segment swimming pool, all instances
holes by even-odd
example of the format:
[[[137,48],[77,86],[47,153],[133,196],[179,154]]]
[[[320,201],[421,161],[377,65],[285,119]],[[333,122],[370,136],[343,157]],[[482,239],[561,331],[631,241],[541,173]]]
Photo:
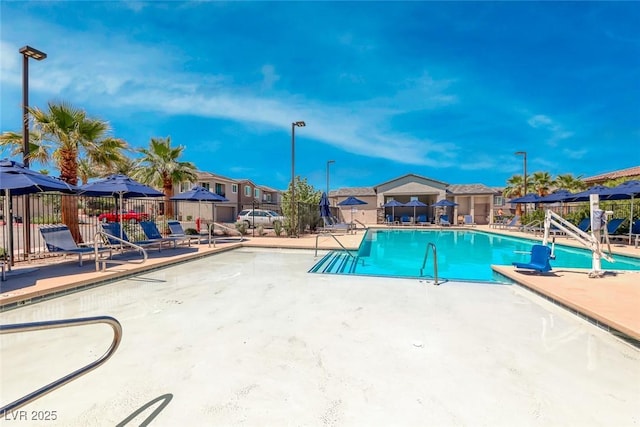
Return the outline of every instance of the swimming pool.
[[[506,282],[505,278],[493,272],[490,265],[510,265],[514,262],[529,262],[531,246],[539,241],[473,230],[381,230],[369,229],[365,235],[358,251],[352,253],[357,256],[358,262],[348,263],[329,256],[322,259],[311,271],[374,276],[407,277],[420,277],[427,244],[432,243],[437,247],[438,277],[453,280],[465,280],[499,282]],[[552,268],[591,268],[591,252],[584,249],[556,244],[554,252],[556,257],[551,263]],[[640,270],[640,259],[615,255],[613,264],[602,260],[602,270]],[[434,273],[433,255],[429,254],[422,276],[432,277]],[[336,251],[335,256],[340,257],[340,253]]]
[[[640,351],[599,328],[517,286],[485,286],[453,281],[442,287],[428,286],[415,280],[372,277],[307,274],[313,259],[313,251],[241,248],[0,313],[2,324],[110,314],[121,322],[124,335],[119,349],[105,365],[23,408],[26,416],[56,410],[57,420],[44,423],[19,422],[15,425],[80,426],[140,425],[155,415],[151,426],[446,426],[542,426],[555,425],[632,426],[638,418],[639,389],[634,379],[640,375]],[[93,326],[0,336],[2,355],[2,397],[8,402],[102,355],[112,336],[108,327]],[[145,408],[135,421],[125,422]]]

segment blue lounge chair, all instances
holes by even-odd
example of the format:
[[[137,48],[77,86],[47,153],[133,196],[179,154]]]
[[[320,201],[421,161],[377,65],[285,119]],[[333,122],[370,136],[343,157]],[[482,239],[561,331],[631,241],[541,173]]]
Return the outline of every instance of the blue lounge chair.
[[[589,217],[585,218],[583,218],[577,226],[580,230],[584,232],[588,232],[591,226],[591,221]]]
[[[393,215],[389,215],[391,214],[387,215],[386,216],[386,223],[389,224],[394,224],[394,219]]]
[[[610,236],[615,235],[622,224],[626,219],[622,218],[614,218],[610,220],[609,220],[606,225],[607,234]]]
[[[196,241],[194,242],[200,243],[200,235],[187,235],[184,230],[181,224],[178,220],[168,220],[167,222],[170,232],[169,237],[181,238],[184,240],[188,241],[188,244],[190,247],[191,241]]]
[[[122,243],[118,239],[122,238],[126,242],[134,244],[143,248],[157,246],[159,251],[162,249],[162,244],[165,243],[161,240],[143,240],[131,241],[119,222],[115,222],[111,223],[101,223],[100,226],[106,235],[106,243],[113,247],[123,248]]]
[[[416,219],[417,224],[422,225],[427,225],[431,224],[429,222],[426,214],[420,214],[422,215],[418,215]]]
[[[439,216],[439,224],[442,226],[451,226],[451,223],[449,222],[448,215],[444,215],[444,214]]]
[[[401,224],[404,225],[410,225],[412,224],[411,219],[409,216],[410,215],[402,215],[400,219]]]
[[[140,221],[139,223],[148,241],[155,241],[159,240],[163,242],[172,243],[174,248],[177,247],[177,243],[187,241],[190,247],[190,239],[180,236],[173,236],[163,237],[154,221]]]
[[[510,229],[518,229],[518,231],[521,227],[520,223],[519,225],[520,217],[519,215],[515,215],[510,221],[504,224],[501,228]]]
[[[473,222],[473,217],[470,215],[464,215],[464,225],[469,225],[474,226],[476,225],[474,221]]]
[[[529,263],[512,262],[513,266],[519,269],[524,269],[537,271],[541,273],[546,273],[552,269],[549,262],[551,255],[551,250],[548,246],[540,245],[533,245],[531,252],[531,258]]]
[[[40,232],[45,242],[48,251],[52,253],[69,254],[73,254],[78,255],[79,261],[79,265],[83,266],[83,255],[95,255],[95,248],[93,245],[89,246],[79,246],[75,241],[68,227],[63,224],[57,224],[55,225],[46,225],[40,226]],[[108,252],[110,258],[112,251],[110,247],[101,247],[97,249],[99,254]]]

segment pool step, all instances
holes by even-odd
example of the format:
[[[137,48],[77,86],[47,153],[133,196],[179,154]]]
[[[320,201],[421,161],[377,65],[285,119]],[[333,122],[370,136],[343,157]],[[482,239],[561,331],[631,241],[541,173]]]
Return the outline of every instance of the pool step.
[[[315,273],[336,274],[351,274],[355,273],[357,263],[355,257],[342,251],[331,251],[310,269],[309,272]]]

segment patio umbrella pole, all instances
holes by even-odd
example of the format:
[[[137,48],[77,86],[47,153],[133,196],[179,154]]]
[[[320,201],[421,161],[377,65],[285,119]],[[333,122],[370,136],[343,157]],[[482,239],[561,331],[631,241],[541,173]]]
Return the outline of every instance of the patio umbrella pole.
[[[4,214],[5,218],[4,222],[7,229],[8,233],[5,233],[5,238],[7,238],[7,243],[5,257],[9,256],[9,261],[7,264],[7,270],[11,272],[11,268],[14,264],[13,249],[14,251],[13,238],[13,215],[12,208],[11,195],[9,190],[5,190],[5,199],[6,209]]]

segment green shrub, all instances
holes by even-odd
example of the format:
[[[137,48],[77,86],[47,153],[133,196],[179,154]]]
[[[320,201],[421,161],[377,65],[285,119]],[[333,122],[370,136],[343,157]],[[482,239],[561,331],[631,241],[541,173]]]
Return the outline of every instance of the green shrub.
[[[185,234],[188,235],[197,235],[199,234],[197,230],[194,228],[188,228],[185,230]]]
[[[274,227],[274,231],[277,237],[281,236],[282,232],[284,231],[282,223],[279,221],[275,221],[273,225]]]

